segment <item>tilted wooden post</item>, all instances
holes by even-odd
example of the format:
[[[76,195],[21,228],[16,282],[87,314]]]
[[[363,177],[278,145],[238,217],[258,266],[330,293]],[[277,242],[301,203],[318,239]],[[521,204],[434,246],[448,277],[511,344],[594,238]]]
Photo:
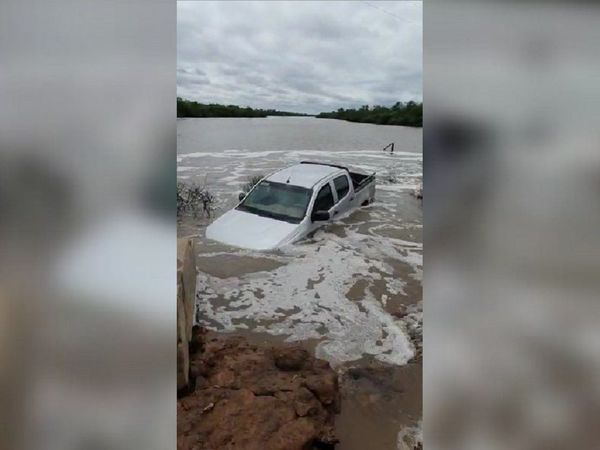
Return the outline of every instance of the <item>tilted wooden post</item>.
[[[196,283],[196,263],[193,238],[178,239],[177,246],[177,348],[177,387],[178,391],[188,386],[189,382],[189,345],[192,335],[192,328],[194,320]]]

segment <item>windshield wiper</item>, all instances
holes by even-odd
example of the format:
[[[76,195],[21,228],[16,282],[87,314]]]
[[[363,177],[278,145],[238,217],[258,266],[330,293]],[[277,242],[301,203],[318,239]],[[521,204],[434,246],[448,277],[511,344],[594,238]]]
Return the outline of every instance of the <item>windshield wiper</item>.
[[[300,223],[301,219],[296,219],[292,217],[278,214],[256,208],[244,205],[238,205],[238,209],[263,217],[271,218],[277,220],[283,221],[291,223]]]
[[[272,217],[271,214],[263,210],[256,208],[244,205],[240,205],[239,204],[238,209],[245,211],[264,217]]]
[[[273,214],[267,211],[257,209],[253,211],[255,214],[261,216],[261,217],[274,218]]]

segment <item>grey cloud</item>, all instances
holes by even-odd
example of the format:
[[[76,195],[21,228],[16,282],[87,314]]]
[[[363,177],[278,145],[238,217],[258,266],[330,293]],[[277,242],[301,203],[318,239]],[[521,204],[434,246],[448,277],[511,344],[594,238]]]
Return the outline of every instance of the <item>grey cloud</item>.
[[[178,95],[202,102],[231,103],[263,108],[274,108],[313,113],[332,109],[353,107],[365,104],[391,104],[395,101],[422,100],[422,8],[419,2],[369,2],[381,9],[371,8],[362,2],[178,2]]]

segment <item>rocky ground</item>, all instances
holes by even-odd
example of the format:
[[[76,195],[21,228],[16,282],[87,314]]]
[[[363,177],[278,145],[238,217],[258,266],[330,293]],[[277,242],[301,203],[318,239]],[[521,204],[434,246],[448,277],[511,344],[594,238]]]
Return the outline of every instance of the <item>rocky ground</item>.
[[[274,347],[262,347],[248,343],[243,337],[212,334],[195,327],[191,344],[190,368],[192,385],[180,394],[177,405],[178,423],[178,450],[197,449],[292,450],[333,449],[337,441],[334,431],[334,418],[340,407],[340,394],[337,376],[326,361],[316,359],[306,350],[296,346]]]

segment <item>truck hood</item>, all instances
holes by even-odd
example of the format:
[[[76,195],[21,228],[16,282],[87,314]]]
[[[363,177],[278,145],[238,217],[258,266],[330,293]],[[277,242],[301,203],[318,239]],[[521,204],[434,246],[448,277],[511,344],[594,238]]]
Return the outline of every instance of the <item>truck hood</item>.
[[[267,250],[276,248],[290,238],[297,229],[298,225],[233,209],[229,211],[220,217],[206,228],[206,237],[229,245],[256,250]]]

